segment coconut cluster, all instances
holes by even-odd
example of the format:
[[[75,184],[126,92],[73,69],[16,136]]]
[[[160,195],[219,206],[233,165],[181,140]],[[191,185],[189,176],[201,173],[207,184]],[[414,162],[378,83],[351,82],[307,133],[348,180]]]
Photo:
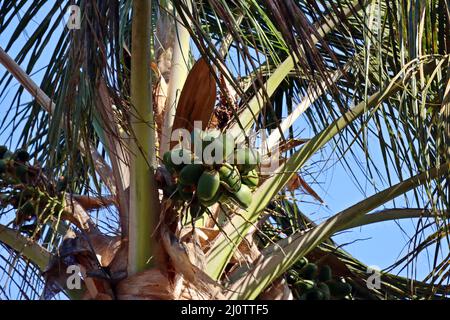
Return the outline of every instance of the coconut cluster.
[[[6,146],[0,146],[0,175],[4,176],[6,175],[17,183],[28,183],[30,179],[33,175],[33,172],[29,168],[28,162],[30,159],[30,154],[26,150],[22,149],[17,149],[14,153],[9,150]]]
[[[287,275],[287,280],[289,284],[292,284],[296,291],[296,294],[300,300],[320,300],[341,299],[348,295],[352,292],[352,288],[350,284],[341,281],[333,278],[332,270],[328,265],[324,265],[319,268],[317,264],[308,262],[307,258],[304,257],[295,263],[294,268],[289,271]]]
[[[39,168],[29,163],[31,156],[25,149],[19,149],[13,152],[9,150],[6,146],[0,146],[0,208],[12,207],[15,211],[15,216],[14,225],[19,231],[24,233],[29,236],[39,236],[37,227],[39,220],[45,221],[51,212],[58,212],[63,209],[56,194],[52,196],[39,187]],[[60,182],[58,182],[56,190],[58,190]]]
[[[20,227],[20,231],[27,233],[33,228],[26,223],[32,221],[36,217],[35,206],[36,191],[29,183],[35,174],[30,168],[28,161],[31,159],[29,153],[23,149],[16,150],[15,152],[11,152],[6,146],[0,146],[0,178],[4,187],[7,187],[5,192],[1,192],[0,205],[2,207],[11,206],[16,209],[16,218],[14,222],[15,225]],[[23,187],[18,188],[10,187],[19,185]]]
[[[193,218],[200,216],[207,208],[218,202],[225,203],[232,202],[242,208],[248,208],[252,201],[252,191],[259,185],[259,178],[258,167],[260,163],[260,157],[258,151],[248,148],[236,149],[234,139],[227,135],[206,133],[198,131],[192,131],[191,137],[194,144],[192,148],[176,148],[163,154],[163,163],[171,174],[175,183],[173,189],[168,192],[168,196],[176,200],[188,202],[191,208],[191,214]]]

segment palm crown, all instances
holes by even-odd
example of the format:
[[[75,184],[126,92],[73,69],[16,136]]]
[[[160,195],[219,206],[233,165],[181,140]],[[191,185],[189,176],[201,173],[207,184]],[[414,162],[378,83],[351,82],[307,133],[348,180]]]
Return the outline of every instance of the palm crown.
[[[448,294],[448,239],[447,218],[449,195],[449,129],[450,95],[448,42],[449,12],[444,1],[299,1],[295,0],[199,1],[80,1],[49,4],[44,1],[3,1],[0,8],[0,33],[7,35],[1,41],[0,61],[7,71],[0,80],[1,95],[8,98],[1,124],[7,147],[0,151],[1,215],[0,236],[3,280],[24,298],[49,297],[62,290],[69,298],[108,299],[158,298],[162,299],[351,298],[436,298]],[[330,237],[339,232],[364,225],[399,219],[417,219],[417,231],[412,240],[413,248],[392,267],[412,265],[420,253],[433,248],[433,261],[429,275],[419,282],[384,272],[381,288],[366,288],[367,266],[339,247]],[[318,224],[301,211],[298,196],[299,189],[321,202],[320,194],[307,179],[306,166],[321,168],[320,160],[327,160],[320,152],[326,148],[336,158],[358,179],[373,184],[374,194]],[[232,161],[178,165],[169,156],[182,150],[174,130],[180,129],[199,137],[202,151],[229,136],[244,150],[259,150],[252,164]],[[79,8],[80,25],[71,30],[65,28],[65,12],[74,4]],[[65,270],[75,264],[84,274],[81,290],[68,286],[71,277]],[[39,85],[34,80],[33,73],[44,59],[45,63]],[[312,136],[297,133],[300,126],[308,127]],[[17,44],[19,35],[28,31],[25,43]],[[0,290],[0,297],[11,297],[7,290]],[[226,155],[239,153],[232,147]],[[11,91],[13,81],[20,83]],[[24,103],[28,93],[32,101]]]

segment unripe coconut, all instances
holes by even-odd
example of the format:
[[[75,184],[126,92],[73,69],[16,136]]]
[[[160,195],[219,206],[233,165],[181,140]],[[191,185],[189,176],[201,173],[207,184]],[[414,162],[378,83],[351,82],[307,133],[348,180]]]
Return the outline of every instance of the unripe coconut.
[[[222,196],[222,192],[220,192],[220,188],[219,190],[212,199],[208,200],[204,200],[200,199],[199,200],[202,206],[205,208],[209,207],[215,204],[221,200]]]
[[[236,167],[233,166],[227,163],[225,163],[220,167],[219,172],[221,183],[227,190],[233,193],[239,191],[241,187],[241,178],[239,172]]]
[[[253,169],[246,174],[242,176],[242,182],[252,189],[254,189],[258,186],[259,182],[259,175],[256,169]]]
[[[325,300],[329,300],[331,296],[330,290],[327,284],[323,282],[319,282],[317,285],[317,289],[321,291],[323,294]]]
[[[305,298],[307,300],[324,300],[325,297],[324,296],[323,292],[317,288],[313,288],[315,289],[312,289],[307,292],[306,291]]]
[[[167,151],[163,156],[163,162],[166,167],[171,173],[178,172],[187,164],[193,163],[192,162],[192,154],[189,150],[183,149],[173,149],[175,150]]]
[[[28,150],[22,149],[20,149],[15,152],[15,159],[21,162],[26,162],[30,160],[30,154],[26,151]]]
[[[331,295],[334,297],[338,298],[342,298],[348,295],[352,292],[352,288],[350,284],[339,281],[330,281],[327,283],[330,290]]]
[[[204,166],[201,164],[188,164],[182,169],[181,170],[179,176],[179,180],[182,184],[187,185],[197,185],[201,175],[203,174],[204,170]]]
[[[255,149],[245,148],[241,149],[237,149],[235,157],[235,162],[237,165],[240,172],[244,175],[252,170],[254,170],[260,163],[260,156],[259,152]]]
[[[197,187],[197,197],[202,201],[207,201],[213,199],[217,193],[219,189],[220,185],[220,177],[218,171],[212,170],[214,171],[207,171],[203,172],[198,182]]]
[[[331,268],[327,265],[323,265],[320,270],[319,272],[318,279],[321,281],[325,282],[331,280],[332,276],[332,272]]]
[[[5,154],[8,152],[8,148],[6,146],[2,145],[0,147],[0,159],[4,159]]]
[[[317,265],[313,263],[308,263],[300,270],[300,274],[303,278],[308,280],[312,280],[316,277],[318,269]]]
[[[247,209],[250,205],[252,201],[252,193],[249,187],[244,184],[241,184],[241,186],[238,192],[231,194],[233,200],[240,206],[245,209]]]
[[[306,292],[314,288],[315,286],[315,282],[311,280],[310,280],[301,279],[296,282],[295,282],[294,286],[299,288],[301,291],[302,292]]]
[[[294,266],[299,269],[303,268],[308,262],[308,259],[305,257],[303,257],[301,258],[295,262]]]

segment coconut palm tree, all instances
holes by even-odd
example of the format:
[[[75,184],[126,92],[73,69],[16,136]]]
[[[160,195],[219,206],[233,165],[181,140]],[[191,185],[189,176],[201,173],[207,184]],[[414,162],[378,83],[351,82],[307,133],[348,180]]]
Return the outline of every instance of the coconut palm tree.
[[[417,299],[444,298],[448,293],[449,267],[448,263],[449,141],[450,80],[448,47],[450,16],[446,1],[374,1],[226,0],[82,1],[1,1],[0,6],[0,61],[6,71],[0,82],[2,101],[1,199],[0,232],[1,298],[50,298],[60,293],[72,299]],[[432,251],[429,275],[422,280],[383,272],[380,287],[368,287],[368,267],[340,247],[331,237],[343,231],[370,224],[411,218],[418,224],[406,255],[393,262],[393,268],[408,268],[422,252]],[[199,164],[200,176],[189,166],[176,166],[168,156],[181,150],[172,132],[180,128],[192,133],[197,121],[205,132],[225,133],[246,150],[259,147],[260,161],[253,163]],[[343,165],[360,185],[371,184],[374,194],[318,223],[301,211],[300,192],[321,203],[322,199],[308,171]],[[220,175],[226,169],[239,177],[236,190]],[[73,12],[66,29],[66,11]],[[185,180],[195,180],[187,190]]]

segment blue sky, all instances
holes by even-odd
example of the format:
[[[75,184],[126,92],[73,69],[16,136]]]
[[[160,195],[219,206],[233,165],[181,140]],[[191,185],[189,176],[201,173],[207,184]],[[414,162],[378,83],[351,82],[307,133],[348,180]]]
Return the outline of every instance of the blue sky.
[[[362,228],[354,229],[333,237],[340,244],[348,244],[343,248],[368,265],[376,265],[382,268],[387,267],[397,259],[401,253],[406,253],[405,247],[410,236],[415,232],[416,220],[404,220],[400,222],[390,222],[366,226]],[[322,198],[326,205],[320,205],[309,197],[298,195],[300,209],[316,222],[320,222],[338,212],[362,200],[367,196],[373,194],[373,189],[366,184],[365,195],[358,189],[342,165],[339,164],[329,167],[337,160],[333,157],[326,168],[310,167],[317,172],[311,176],[305,174],[305,178]],[[300,120],[296,125],[295,129],[302,138],[310,138],[313,134],[304,120]],[[31,77],[39,84],[47,62],[44,57],[37,64]],[[418,261],[417,278],[423,278],[427,273],[429,267],[426,255],[423,255]],[[22,34],[13,47],[9,50],[9,54],[14,57],[21,48],[29,35],[34,30],[28,30],[28,34]],[[0,119],[6,117],[6,110],[11,101],[12,95],[8,94],[5,100],[0,101]],[[10,29],[4,34],[0,35],[0,45],[3,49],[6,45],[6,40],[14,30]],[[372,150],[372,157],[382,164],[382,160],[379,151],[375,146]],[[52,37],[51,44],[55,45],[63,26]],[[355,176],[363,182],[365,178],[359,170],[354,170]],[[331,149],[332,145],[328,145],[321,153],[331,155]],[[5,144],[6,133],[2,133],[0,137],[0,144]],[[18,82],[14,81],[10,84],[11,92],[15,90]],[[0,65],[0,75],[6,70]],[[39,26],[39,20],[34,23]],[[318,184],[313,183],[315,178]],[[319,160],[319,154],[315,160]],[[15,24],[19,23],[16,19]],[[32,98],[28,95],[28,99]]]

